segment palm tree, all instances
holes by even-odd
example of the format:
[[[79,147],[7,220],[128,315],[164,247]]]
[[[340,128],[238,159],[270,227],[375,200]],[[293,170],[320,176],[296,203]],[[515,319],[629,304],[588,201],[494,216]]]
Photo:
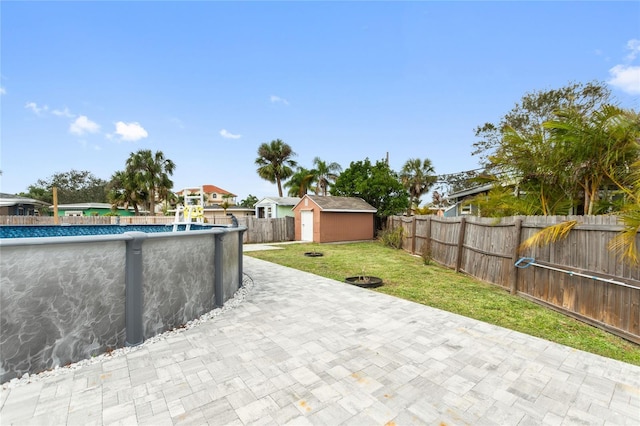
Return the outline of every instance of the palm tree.
[[[296,171],[284,185],[285,188],[288,188],[288,195],[292,197],[301,197],[305,195],[308,191],[315,177],[312,171],[307,169],[303,167],[298,167]]]
[[[575,183],[583,188],[584,194],[585,213],[590,215],[595,213],[595,207],[600,193],[605,185],[609,183],[607,175],[609,171],[622,165],[626,168],[639,157],[636,140],[638,136],[637,124],[630,113],[616,106],[605,105],[587,116],[574,109],[567,109],[556,112],[556,119],[545,122],[544,127],[550,131],[550,139],[551,145],[564,154],[565,168],[570,171]]]
[[[550,130],[552,143],[564,150],[566,157],[573,161],[568,161],[566,166],[575,176],[577,184],[581,186],[585,192],[585,208],[588,215],[595,212],[595,203],[602,186],[609,185],[615,188],[622,196],[622,207],[618,210],[623,223],[623,229],[610,243],[609,248],[631,263],[636,264],[640,263],[640,258],[636,241],[640,226],[640,114],[606,105],[588,117],[566,110],[557,113],[558,119],[545,122],[544,126]],[[544,229],[523,243],[524,247],[549,243],[560,240],[567,234],[563,229],[575,226],[570,220]]]
[[[333,181],[334,183],[341,171],[342,173],[342,168],[337,162],[332,162],[328,164],[320,159],[319,157],[315,157],[313,161],[315,168],[312,172],[314,174],[314,178],[316,185],[315,193],[326,196],[328,188]]]
[[[292,151],[291,147],[280,139],[276,139],[268,143],[261,144],[258,149],[258,157],[254,163],[259,166],[257,170],[259,176],[269,182],[277,184],[279,197],[283,197],[282,184],[282,180],[285,180],[293,175],[293,168],[298,164],[290,158],[297,154]]]
[[[162,151],[158,151],[154,153],[149,150],[139,150],[138,152],[132,153],[126,163],[126,172],[134,177],[134,181],[138,189],[146,193],[150,214],[155,215],[155,203],[156,195],[159,195],[160,200],[166,198],[169,190],[173,187],[173,183],[169,177],[175,171],[175,164],[170,160],[165,157]]]
[[[225,217],[227,213],[227,209],[233,205],[235,205],[230,201],[235,196],[232,194],[223,194],[222,197],[224,201],[220,204],[220,207],[222,207],[224,211],[224,212]]]
[[[431,160],[427,159],[421,160],[418,158],[408,159],[401,170],[400,179],[404,187],[410,193],[410,206],[409,214],[411,214],[411,208],[419,206],[421,196],[427,192],[435,184],[437,179],[434,168],[432,165]]]
[[[127,209],[131,206],[133,206],[136,216],[139,215],[139,208],[138,204],[146,198],[146,194],[138,192],[134,180],[134,176],[124,171],[117,171],[112,176],[108,188],[107,198],[113,207],[121,206]]]

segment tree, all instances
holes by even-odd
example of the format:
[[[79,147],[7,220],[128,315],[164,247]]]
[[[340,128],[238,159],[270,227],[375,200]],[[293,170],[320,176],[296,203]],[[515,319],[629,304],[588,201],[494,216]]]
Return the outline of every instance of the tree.
[[[247,208],[253,208],[259,201],[259,200],[256,196],[249,194],[246,199],[241,200],[240,204],[238,204],[242,207]]]
[[[473,155],[479,155],[485,165],[490,166],[489,156],[501,146],[503,133],[506,128],[510,128],[526,139],[533,135],[543,133],[542,127],[543,123],[554,118],[554,112],[562,109],[573,108],[583,115],[587,115],[591,112],[598,109],[603,105],[611,103],[611,93],[606,84],[594,81],[585,84],[579,83],[572,83],[565,87],[543,91],[537,91],[525,94],[520,102],[496,124],[488,122],[476,128],[475,135],[481,139],[473,144],[474,148]]]
[[[527,134],[508,126],[504,128],[501,144],[489,159],[492,163],[512,172],[510,179],[518,189],[515,194],[505,194],[505,189],[496,186],[484,200],[485,205],[494,204],[496,215],[529,214],[537,208],[540,214],[551,214],[566,213],[571,202],[582,196],[586,214],[620,212],[625,228],[611,243],[610,248],[621,254],[623,259],[638,263],[638,251],[635,243],[640,224],[640,114],[608,104],[600,104],[593,111],[571,105],[555,111],[552,118],[542,123],[539,132]],[[575,225],[575,221],[567,221],[544,229],[530,238],[524,245],[554,242],[568,234],[568,230]],[[607,194],[611,198],[600,204],[601,194]],[[537,197],[537,205],[531,202]],[[488,211],[484,207],[483,216]]]
[[[560,129],[553,129],[554,125],[549,124],[559,119],[566,121],[561,111],[571,111],[571,116],[576,125],[579,121],[584,123],[597,117],[609,107],[610,92],[602,83],[593,82],[585,84],[572,84],[563,88],[528,94],[497,125],[490,123],[476,129],[476,135],[482,139],[475,143],[476,150],[473,154],[482,154],[488,174],[496,181],[495,189],[489,192],[488,199],[478,201],[498,208],[493,210],[494,214],[516,211],[520,214],[528,214],[532,211],[545,215],[569,213],[572,206],[578,205],[583,195],[592,196],[594,191],[585,192],[577,178],[579,174],[575,154],[591,155],[595,152],[570,141],[566,132],[562,135]],[[514,187],[513,196],[509,196],[503,190],[508,187]],[[585,199],[585,206],[589,212],[590,200]],[[516,203],[521,206],[506,206],[506,202]],[[523,204],[521,198],[526,198],[527,202]]]
[[[448,194],[464,190],[469,188],[475,183],[475,179],[479,176],[478,169],[474,170],[464,171],[455,173],[438,175],[437,180],[435,185],[443,198]]]
[[[131,206],[134,207],[135,215],[139,215],[139,206],[147,198],[147,194],[139,190],[136,185],[135,179],[135,175],[124,171],[117,171],[112,175],[111,180],[108,186],[108,200],[112,205],[114,207],[121,206],[127,209]]]
[[[72,170],[68,172],[57,173],[46,179],[39,179],[35,184],[28,187],[28,192],[19,194],[19,195],[51,203],[53,202],[53,195],[52,188],[57,187],[58,203],[63,204],[90,202],[96,202],[98,203],[107,202],[106,189],[108,182],[95,176],[90,171],[84,171]]]
[[[129,158],[127,159],[125,173],[131,177],[138,193],[147,195],[146,200],[150,213],[155,215],[155,207],[156,195],[161,200],[166,199],[169,191],[173,186],[173,181],[168,177],[172,175],[175,169],[175,164],[170,159],[166,159],[162,151],[157,151],[153,154],[151,150],[140,150],[135,153],[131,153]]]
[[[419,207],[421,196],[430,190],[435,183],[437,179],[431,160],[427,159],[421,160],[418,158],[413,158],[408,160],[403,166],[400,173],[400,179],[404,188],[410,193],[410,204],[409,209]],[[411,214],[410,209],[408,214]]]
[[[623,223],[623,229],[610,243],[609,248],[621,256],[622,259],[632,264],[640,264],[640,256],[636,242],[638,234],[640,231],[640,159],[631,165],[630,171],[618,174],[619,170],[612,169],[609,176],[622,191],[624,195],[624,205],[620,213]],[[640,116],[640,114],[635,124],[640,133]],[[639,150],[640,148],[640,143],[636,143]]]
[[[293,175],[293,168],[298,164],[290,158],[297,154],[292,151],[291,147],[280,139],[276,139],[268,143],[261,144],[258,149],[258,157],[254,163],[259,166],[257,170],[258,174],[261,178],[277,185],[279,197],[283,197],[282,184],[282,180],[285,180]]]
[[[327,195],[328,189],[332,182],[336,180],[343,168],[336,162],[327,163],[316,156],[313,161],[314,168],[312,171],[316,185],[315,193],[325,196]]]
[[[332,189],[332,195],[359,197],[363,199],[378,210],[376,215],[381,218],[397,214],[407,209],[409,205],[409,195],[400,182],[395,172],[391,170],[385,161],[377,161],[373,166],[368,158],[363,161],[354,162],[338,176]]]
[[[307,169],[299,166],[296,171],[296,172],[291,175],[289,179],[284,185],[285,188],[288,188],[288,195],[292,197],[301,197],[308,193],[308,191],[315,177],[313,171]]]
[[[220,204],[220,207],[222,207],[224,211],[225,216],[226,216],[227,210],[230,207],[235,204],[233,204],[230,200],[235,196],[232,194],[223,194],[222,197],[224,201]]]
[[[595,207],[603,188],[612,184],[609,178],[612,170],[628,169],[640,157],[636,141],[640,136],[637,126],[637,120],[632,112],[610,105],[605,105],[587,116],[574,108],[557,111],[555,119],[545,122],[543,126],[551,133],[549,140],[556,157],[560,159],[560,164],[569,175],[573,184],[580,187],[584,192],[585,213],[590,215],[596,213]]]

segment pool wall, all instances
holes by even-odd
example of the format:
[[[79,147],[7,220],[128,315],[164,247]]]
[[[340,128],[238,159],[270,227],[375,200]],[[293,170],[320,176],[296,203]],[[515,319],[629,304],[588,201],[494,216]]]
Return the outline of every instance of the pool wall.
[[[181,325],[223,304],[232,297],[242,283],[242,240],[245,227],[183,232],[152,233],[132,232],[115,235],[5,239],[0,241],[0,383],[22,376],[69,364],[126,345],[138,345],[148,338]]]

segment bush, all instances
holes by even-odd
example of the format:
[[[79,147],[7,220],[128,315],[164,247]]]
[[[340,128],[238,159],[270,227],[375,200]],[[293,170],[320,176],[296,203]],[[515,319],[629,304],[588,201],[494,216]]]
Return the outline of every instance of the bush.
[[[430,265],[432,260],[432,258],[431,249],[429,245],[425,245],[421,254],[421,257],[423,260],[424,265]]]
[[[403,242],[403,227],[397,227],[391,230],[387,228],[381,231],[379,235],[380,241],[386,246],[391,247],[397,249],[401,249]]]

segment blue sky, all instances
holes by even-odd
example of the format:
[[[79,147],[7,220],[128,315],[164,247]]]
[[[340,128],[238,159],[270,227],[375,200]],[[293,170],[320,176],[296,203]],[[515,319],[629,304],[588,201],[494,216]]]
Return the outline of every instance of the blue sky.
[[[73,169],[88,170],[104,180],[123,167],[130,153],[142,149],[160,150],[176,163],[174,190],[211,183],[237,194],[240,200],[251,194],[259,198],[277,194],[276,186],[257,177],[255,161],[259,144],[279,138],[291,145],[301,166],[311,167],[314,156],[347,168],[351,161],[384,159],[388,151],[391,167],[398,171],[408,158],[430,158],[439,175],[478,168],[478,158],[471,155],[475,128],[487,122],[497,122],[528,92],[562,87],[572,82],[602,81],[608,84],[621,107],[640,109],[640,2],[100,2],[1,2],[0,94],[1,110],[0,192],[18,193],[42,178]]]

